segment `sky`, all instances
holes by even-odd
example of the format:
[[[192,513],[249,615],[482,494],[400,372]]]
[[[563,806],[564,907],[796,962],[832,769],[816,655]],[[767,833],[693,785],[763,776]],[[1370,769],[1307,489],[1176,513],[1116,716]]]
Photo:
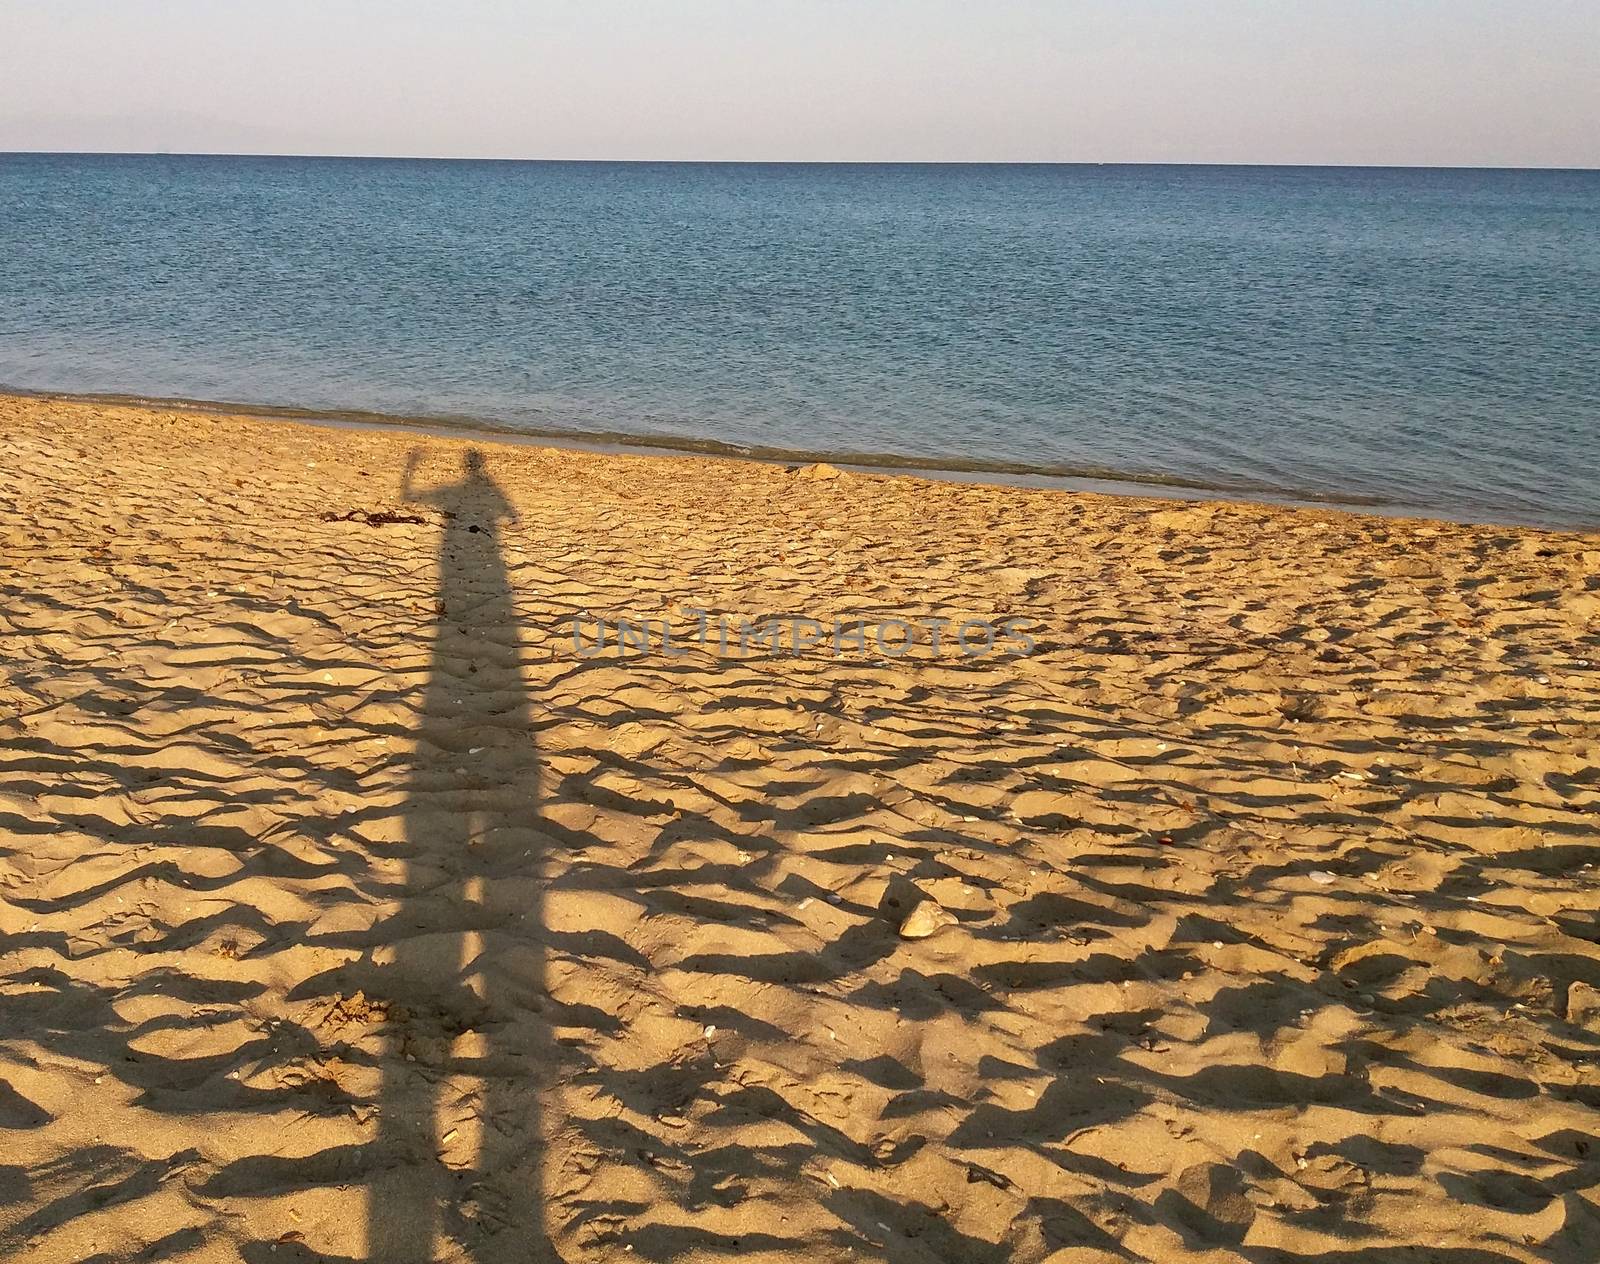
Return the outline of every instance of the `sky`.
[[[1600,167],[1600,0],[271,0],[0,0],[0,150],[269,153],[579,159],[1188,162]]]

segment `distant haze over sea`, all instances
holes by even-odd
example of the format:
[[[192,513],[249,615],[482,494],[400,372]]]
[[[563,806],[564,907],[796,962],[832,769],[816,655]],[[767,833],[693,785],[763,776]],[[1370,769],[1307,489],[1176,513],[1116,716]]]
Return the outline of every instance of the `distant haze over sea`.
[[[614,164],[0,154],[0,383],[22,389],[188,399],[488,423],[535,432],[993,472],[1091,477],[1489,520],[1600,527],[1600,172],[1218,167]]]

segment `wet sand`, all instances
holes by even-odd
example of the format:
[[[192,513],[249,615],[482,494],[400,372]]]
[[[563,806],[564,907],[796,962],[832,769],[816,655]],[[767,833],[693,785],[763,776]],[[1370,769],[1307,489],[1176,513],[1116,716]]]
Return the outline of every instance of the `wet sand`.
[[[1600,1257],[1600,537],[1220,503],[1184,504],[685,458],[618,455],[0,396],[0,1257],[14,1261],[697,1260],[1586,1262]],[[847,644],[772,655],[695,642],[696,609],[759,628],[769,619],[1023,621],[1033,649],[970,656],[924,629],[905,655]],[[572,638],[577,617],[666,621],[676,651],[624,656]]]

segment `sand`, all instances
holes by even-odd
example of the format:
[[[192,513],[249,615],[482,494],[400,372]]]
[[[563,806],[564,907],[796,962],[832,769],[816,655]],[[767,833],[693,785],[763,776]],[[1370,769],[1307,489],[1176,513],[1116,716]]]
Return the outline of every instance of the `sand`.
[[[1189,1261],[1594,1261],[1600,1255],[1600,537],[1227,504],[1188,505],[681,458],[616,455],[68,402],[0,398],[0,1258],[10,1261]],[[903,657],[848,645],[774,655],[677,642],[672,653],[580,655],[571,635],[575,615],[650,617],[692,630],[697,607],[718,617],[1029,619],[1034,650],[969,657],[924,638]]]

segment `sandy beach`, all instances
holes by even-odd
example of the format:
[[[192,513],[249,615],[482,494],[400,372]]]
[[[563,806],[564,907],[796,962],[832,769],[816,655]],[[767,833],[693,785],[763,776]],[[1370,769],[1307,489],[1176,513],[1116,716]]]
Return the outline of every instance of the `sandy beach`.
[[[619,455],[86,403],[0,396],[0,1257],[8,1261],[852,1261],[1588,1264],[1600,1251],[1600,537],[1227,503],[1183,504],[692,458]],[[595,646],[598,619],[666,625],[642,653]],[[738,644],[742,628],[787,630],[787,644]],[[815,620],[824,638],[793,653],[794,620]],[[912,625],[909,647],[874,632]]]

